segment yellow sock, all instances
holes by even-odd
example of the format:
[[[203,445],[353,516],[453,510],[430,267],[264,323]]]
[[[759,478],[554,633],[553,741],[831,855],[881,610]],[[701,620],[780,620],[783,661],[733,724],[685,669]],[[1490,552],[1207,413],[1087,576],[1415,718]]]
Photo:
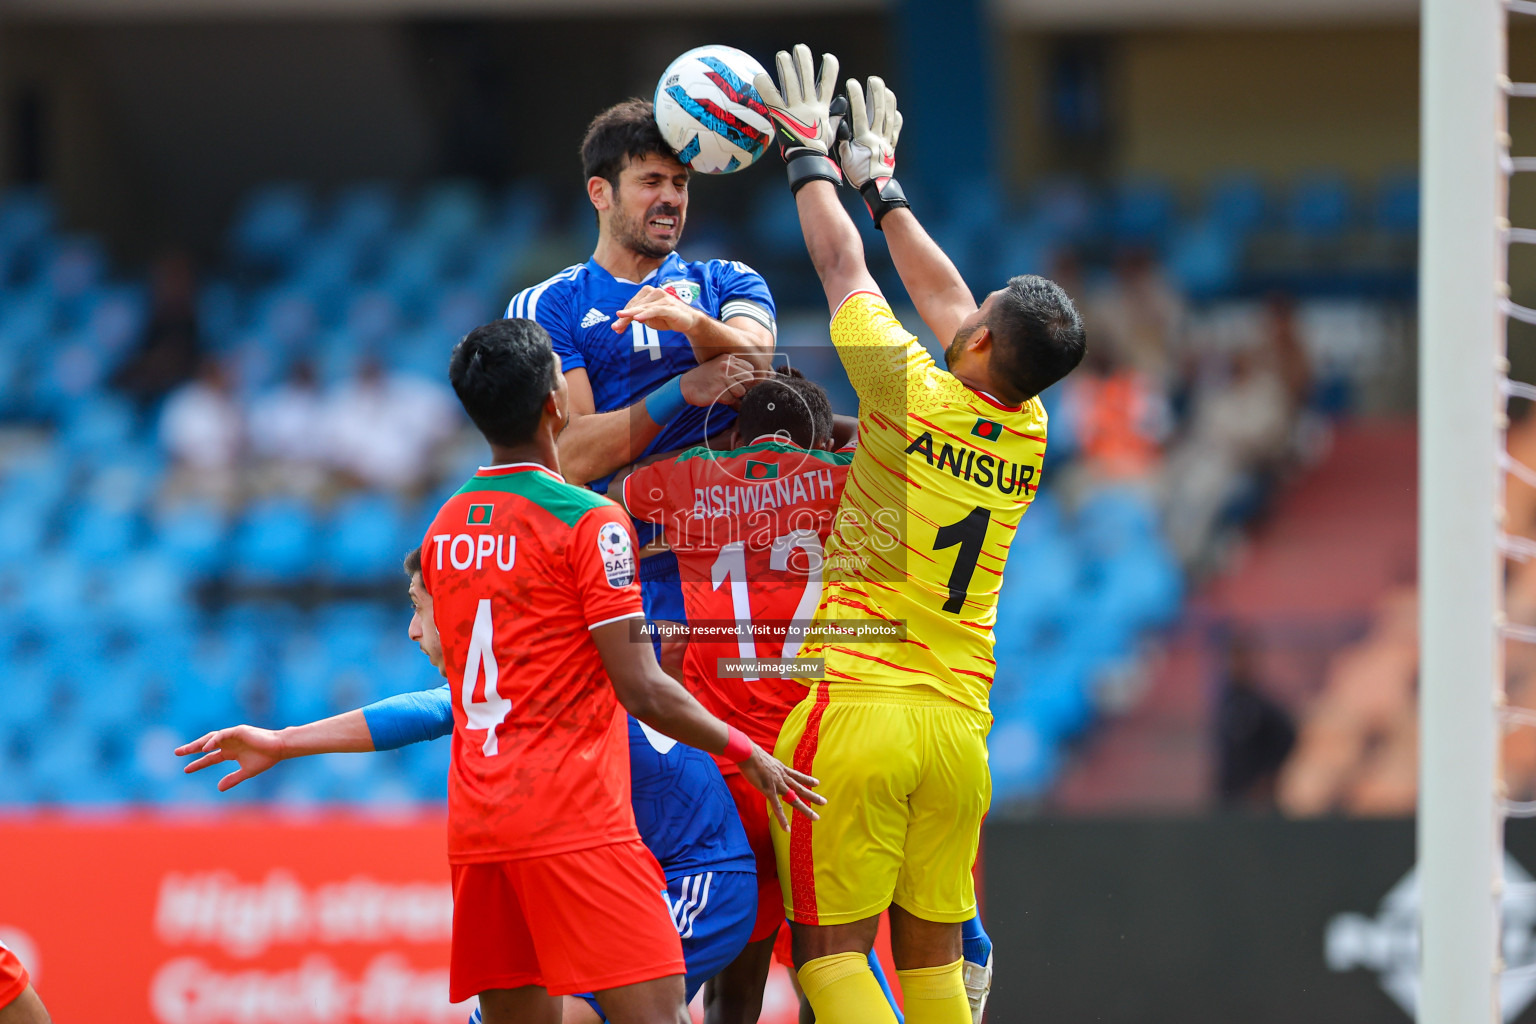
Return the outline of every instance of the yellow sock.
[[[904,1014],[907,1024],[971,1024],[972,1018],[963,978],[963,958],[945,966],[896,971],[902,989]]]
[[[818,1024],[895,1024],[896,1019],[879,984],[870,970],[865,954],[849,952],[822,957],[808,962],[797,971],[800,984],[815,1013]],[[963,985],[960,995],[964,1003]]]

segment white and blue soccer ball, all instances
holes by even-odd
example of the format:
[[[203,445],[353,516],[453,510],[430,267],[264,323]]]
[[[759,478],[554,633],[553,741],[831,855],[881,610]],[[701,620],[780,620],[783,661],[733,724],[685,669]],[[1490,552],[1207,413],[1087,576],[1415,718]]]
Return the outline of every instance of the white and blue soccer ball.
[[[712,45],[692,49],[675,59],[659,79],[654,101],[656,122],[663,136],[681,160],[695,172],[707,174],[731,173],[751,165],[766,152],[774,136],[774,125],[753,83],[756,75],[765,70],[751,55],[730,46]]]

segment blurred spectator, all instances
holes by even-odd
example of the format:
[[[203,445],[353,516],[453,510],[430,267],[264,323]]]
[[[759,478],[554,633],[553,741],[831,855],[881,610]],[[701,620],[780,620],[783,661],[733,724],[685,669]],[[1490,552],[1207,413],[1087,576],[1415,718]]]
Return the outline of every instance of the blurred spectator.
[[[417,492],[428,483],[438,452],[453,434],[459,421],[454,403],[442,389],[422,378],[403,373],[388,373],[376,357],[362,359],[355,378],[335,389],[326,402],[324,417],[325,437],[333,467],[352,483],[365,487]]]
[[[325,410],[314,364],[307,360],[298,360],[292,366],[288,379],[276,388],[258,395],[252,402],[249,418],[250,451],[260,460],[257,468],[258,488],[265,492],[276,491],[312,497],[322,492],[326,481]]]
[[[197,378],[170,395],[162,409],[159,427],[160,440],[174,463],[166,491],[172,496],[195,495],[232,503],[239,494],[239,470],[245,444],[245,423],[230,380],[222,364],[211,358],[202,362]]]
[[[1286,813],[1298,816],[1315,816],[1341,812],[1370,815],[1412,814],[1417,790],[1417,597],[1414,588],[1404,588],[1384,599],[1368,633],[1362,640],[1333,656],[1324,685],[1305,717],[1294,754],[1286,764],[1280,777],[1279,804]]]
[[[114,386],[144,405],[150,405],[192,377],[197,368],[200,345],[196,312],[196,283],[191,259],[184,253],[176,252],[163,256],[155,266],[152,277],[150,318],[138,347],[119,368],[114,379]]]
[[[1185,302],[1147,250],[1139,247],[1126,250],[1119,256],[1109,283],[1089,296],[1088,304],[1092,343],[1103,348],[1115,363],[1141,374],[1159,388],[1169,387],[1186,317]]]
[[[1273,808],[1276,801],[1276,786],[1279,770],[1295,746],[1296,730],[1291,714],[1265,691],[1254,646],[1248,637],[1240,633],[1229,641],[1215,719],[1218,799],[1226,807]]]
[[[1081,463],[1073,490],[1085,490],[1104,485],[1148,480],[1159,464],[1162,443],[1170,428],[1169,408],[1161,391],[1142,372],[1127,366],[1117,366],[1108,352],[1091,344],[1083,364],[1062,383],[1062,410],[1077,444]]]
[[[1289,451],[1294,410],[1285,382],[1269,353],[1252,346],[1232,354],[1229,373],[1204,382],[1194,396],[1190,423],[1182,441],[1169,456],[1164,482],[1166,520],[1173,548],[1186,565],[1199,566],[1211,556],[1211,544],[1225,515],[1242,502],[1252,506]]]

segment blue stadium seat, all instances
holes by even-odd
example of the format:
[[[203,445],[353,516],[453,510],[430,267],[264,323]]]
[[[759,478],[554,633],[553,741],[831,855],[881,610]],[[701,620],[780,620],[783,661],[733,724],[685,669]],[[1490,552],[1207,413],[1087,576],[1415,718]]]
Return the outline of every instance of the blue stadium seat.
[[[759,248],[773,258],[792,258],[804,253],[804,242],[793,199],[778,182],[772,187],[757,191],[749,206],[749,225],[754,240]]]
[[[0,247],[15,248],[36,242],[47,236],[53,228],[55,217],[54,207],[48,192],[41,188],[13,187],[0,194]]]
[[[195,612],[187,574],[172,558],[150,552],[141,552],[117,562],[109,577],[105,603],[108,610],[125,622],[140,626],[165,626],[178,623],[190,623]]]
[[[1108,228],[1117,241],[1156,245],[1161,243],[1170,229],[1177,213],[1177,202],[1172,186],[1162,179],[1142,178],[1122,182],[1114,191],[1110,201],[1108,217]]]
[[[119,448],[131,438],[140,425],[134,409],[127,401],[115,396],[92,396],[91,401],[75,410],[64,425],[62,437],[66,444],[78,451]]]
[[[85,564],[97,566],[121,561],[138,543],[140,534],[138,517],[130,512],[104,507],[96,501],[65,502],[58,514],[65,524],[64,544],[71,554]]]
[[[88,291],[102,283],[106,268],[106,256],[101,243],[91,236],[72,235],[57,239],[48,257],[45,273],[47,281],[55,296],[66,299],[75,299],[84,296]]]
[[[32,501],[8,488],[0,497],[0,566],[17,567],[31,560],[42,546],[50,524],[53,506],[46,498]]]
[[[1191,297],[1208,298],[1228,292],[1235,286],[1240,276],[1243,251],[1242,237],[1236,230],[1222,226],[1211,218],[1196,223],[1183,225],[1172,234],[1167,253],[1167,266],[1172,277]]]
[[[212,280],[204,283],[199,291],[196,308],[200,333],[213,350],[222,351],[230,344],[239,330],[246,325],[247,311],[244,293],[230,282],[223,280]]]
[[[413,236],[398,236],[385,252],[383,270],[378,283],[392,294],[402,309],[409,311],[418,308],[432,291],[440,276],[445,256],[438,242]]]
[[[193,574],[210,574],[224,565],[229,528],[228,516],[218,504],[210,501],[177,502],[158,513],[153,523],[157,549]]]
[[[1416,236],[1419,225],[1419,184],[1417,174],[1411,171],[1385,174],[1377,184],[1374,207],[1374,224],[1380,230],[1390,235]]]
[[[335,579],[362,579],[379,580],[395,575],[411,540],[407,537],[399,504],[392,498],[382,495],[359,495],[338,503],[331,516],[319,546],[325,572]]]
[[[402,325],[401,312],[398,303],[392,295],[380,289],[370,289],[357,292],[348,303],[345,318],[347,332],[361,345],[371,347],[388,340],[398,333]]]
[[[144,288],[136,286],[116,286],[110,289],[104,289],[88,315],[84,333],[92,346],[109,357],[120,357],[137,341],[146,324],[148,313],[148,303]]]
[[[22,724],[28,727],[45,717],[50,696],[51,676],[48,666],[41,661],[25,664],[6,662],[6,699],[0,707],[0,723]]]
[[[0,304],[0,347],[15,352],[30,350],[42,344],[52,335],[57,315],[56,303],[51,293],[45,288],[11,290],[4,297],[4,302]]]
[[[1099,228],[1102,217],[1098,199],[1080,180],[1067,178],[1046,181],[1036,189],[1032,206],[1034,220],[1045,228],[1053,239],[1061,241],[1081,241],[1094,235]]]
[[[1106,488],[1098,491],[1083,502],[1077,513],[1075,530],[1086,554],[1095,559],[1106,560],[1124,552],[1152,537],[1157,529],[1157,511],[1150,496],[1138,490],[1127,488]]]
[[[399,216],[399,195],[390,184],[383,182],[362,182],[345,187],[337,195],[331,207],[327,230],[333,237],[344,240],[355,246],[371,245],[387,235],[394,226]]]
[[[289,279],[290,283],[308,296],[339,301],[344,297],[358,269],[359,253],[350,239],[322,238],[303,245],[296,260],[296,264]]]
[[[1264,226],[1268,217],[1268,202],[1264,185],[1256,174],[1230,174],[1211,181],[1206,190],[1204,204],[1204,218],[1217,230],[1229,232],[1241,238]]]
[[[1330,174],[1318,174],[1303,179],[1292,189],[1285,211],[1285,221],[1287,228],[1297,235],[1314,241],[1334,239],[1341,235],[1349,225],[1351,210],[1351,199],[1349,187],[1342,177]]]
[[[1059,756],[1052,741],[1042,736],[1032,720],[1020,710],[994,707],[995,720],[988,737],[989,767],[992,776],[994,801],[1005,801],[1039,796],[1051,785],[1059,769]]]
[[[273,184],[254,190],[247,198],[236,218],[230,238],[231,248],[237,258],[256,263],[277,263],[290,255],[310,225],[313,212],[313,200],[308,189],[299,184]]]
[[[412,229],[423,238],[438,242],[461,242],[477,231],[485,220],[485,197],[473,181],[443,181],[427,187],[421,198],[421,204]]]
[[[310,340],[319,328],[320,317],[313,297],[300,288],[285,285],[267,290],[256,298],[254,322],[263,336],[269,337],[277,344],[288,347],[302,346]]]
[[[309,575],[312,569],[315,528],[313,513],[309,506],[297,500],[280,498],[262,501],[252,506],[237,530],[233,542],[233,566],[240,577],[253,582],[275,583],[292,581]]]
[[[24,609],[39,622],[52,628],[83,624],[92,618],[92,610],[87,603],[90,586],[90,575],[77,559],[65,554],[42,555],[32,564],[29,578],[22,592]]]

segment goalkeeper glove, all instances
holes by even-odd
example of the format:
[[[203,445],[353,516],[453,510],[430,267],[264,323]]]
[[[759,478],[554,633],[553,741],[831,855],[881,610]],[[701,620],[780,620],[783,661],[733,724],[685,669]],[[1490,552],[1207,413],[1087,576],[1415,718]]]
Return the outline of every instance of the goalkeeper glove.
[[[831,152],[837,137],[838,119],[831,110],[839,64],[833,54],[823,54],[820,76],[814,78],[811,51],[803,44],[796,44],[792,54],[779,50],[776,59],[779,76],[778,86],[767,73],[756,75],[754,85],[781,134],[781,152],[786,162],[791,192],[795,193],[809,181],[824,180],[840,185],[842,176]]]
[[[910,206],[900,185],[894,178],[895,148],[903,122],[902,116],[896,105],[896,97],[878,76],[868,79],[868,98],[857,80],[850,79],[847,84],[849,111],[838,146],[841,167],[849,182],[860,190],[877,228],[890,209]]]

